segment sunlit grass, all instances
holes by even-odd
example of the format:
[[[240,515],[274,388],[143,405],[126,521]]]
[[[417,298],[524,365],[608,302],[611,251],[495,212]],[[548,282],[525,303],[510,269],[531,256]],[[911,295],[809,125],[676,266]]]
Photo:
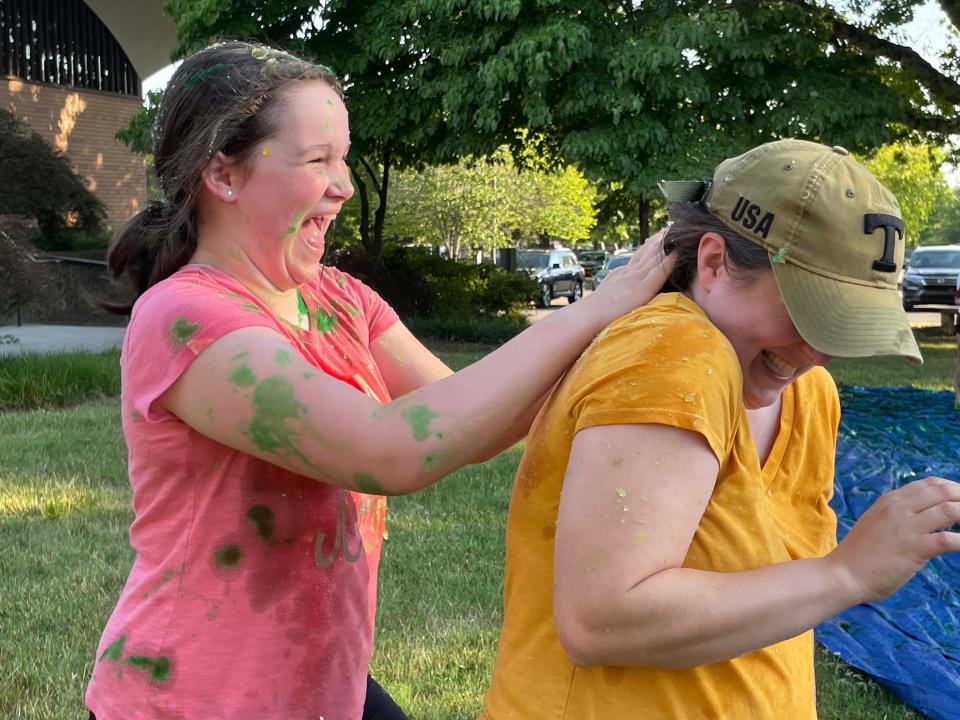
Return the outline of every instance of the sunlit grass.
[[[29,402],[44,409],[0,413],[0,623],[0,717],[37,720],[87,720],[82,698],[100,633],[124,583],[133,558],[127,536],[132,515],[116,393],[97,381],[66,394],[47,381]],[[521,453],[517,447],[480,466],[469,467],[422,493],[390,500],[389,538],[384,547],[374,673],[415,720],[475,719],[491,674],[501,619],[505,523],[513,475]],[[818,707],[821,720],[913,719],[919,717],[868,678],[821,651],[818,655]],[[952,386],[955,345],[948,339],[927,339],[923,348],[929,364],[921,382],[940,389]],[[901,385],[918,381],[905,363],[893,363],[881,374],[873,360],[859,376],[839,361],[830,367],[841,382],[872,385]],[[453,368],[463,367],[490,351],[487,345],[431,344]],[[115,365],[109,353],[77,361],[76,367]],[[51,377],[48,365],[25,363],[17,371]],[[76,407],[55,409],[66,402]]]

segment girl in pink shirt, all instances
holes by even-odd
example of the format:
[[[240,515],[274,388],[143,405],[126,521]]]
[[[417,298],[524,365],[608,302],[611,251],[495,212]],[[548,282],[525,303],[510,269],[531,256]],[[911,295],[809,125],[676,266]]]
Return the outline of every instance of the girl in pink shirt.
[[[468,463],[484,460],[524,435],[544,395],[592,338],[613,319],[650,299],[670,269],[654,248],[646,251],[593,295],[543,320],[473,366],[454,374],[415,339],[379,295],[350,276],[320,264],[327,229],[353,191],[348,172],[349,127],[340,85],[327,69],[260,45],[234,42],[209,47],[186,60],[175,73],[159,108],[155,141],[155,167],[166,199],[141,212],[118,234],[110,253],[111,271],[131,283],[136,295],[122,355],[122,408],[135,515],[129,537],[137,558],[100,642],[85,701],[99,720],[282,718],[286,720],[352,720],[373,715],[367,672],[372,649],[377,570],[388,495],[415,492]]]

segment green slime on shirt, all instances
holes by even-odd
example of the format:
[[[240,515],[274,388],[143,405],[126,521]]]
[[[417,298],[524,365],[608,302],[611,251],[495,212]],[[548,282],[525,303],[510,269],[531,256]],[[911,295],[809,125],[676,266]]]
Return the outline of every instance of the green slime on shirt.
[[[258,535],[265,540],[270,540],[273,536],[275,528],[275,518],[274,514],[270,508],[261,504],[259,504],[251,507],[245,516],[256,525]]]
[[[178,348],[182,348],[201,328],[200,324],[191,323],[185,316],[178,316],[172,323],[169,329],[169,337],[173,344]]]

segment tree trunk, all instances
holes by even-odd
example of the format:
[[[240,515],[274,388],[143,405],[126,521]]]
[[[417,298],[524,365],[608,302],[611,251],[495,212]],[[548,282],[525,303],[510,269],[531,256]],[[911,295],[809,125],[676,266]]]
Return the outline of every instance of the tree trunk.
[[[358,189],[361,206],[359,230],[360,230],[361,242],[365,250],[370,253],[370,212],[369,197],[366,185],[357,171],[355,167],[351,166],[351,173]]]
[[[387,209],[388,189],[390,169],[392,161],[392,152],[388,145],[383,151],[382,160],[382,168],[381,181],[378,187],[379,204],[375,214],[374,223],[374,243],[377,249],[377,257],[382,252],[383,240],[383,231]]]
[[[646,197],[641,197],[639,201],[638,214],[638,226],[640,233],[641,242],[645,241],[650,235],[650,202]]]

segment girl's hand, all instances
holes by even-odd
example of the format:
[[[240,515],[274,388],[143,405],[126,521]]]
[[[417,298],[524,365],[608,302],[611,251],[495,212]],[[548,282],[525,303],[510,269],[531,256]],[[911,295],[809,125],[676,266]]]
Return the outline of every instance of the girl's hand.
[[[666,232],[666,227],[649,238],[634,254],[628,264],[610,273],[602,285],[586,299],[595,306],[593,310],[607,315],[604,325],[626,313],[649,302],[660,290],[673,268],[675,260],[674,256],[665,256],[663,250],[663,239]]]
[[[828,558],[839,563],[848,575],[859,602],[878,601],[892,594],[909,581],[929,559],[950,552],[960,551],[960,533],[944,530],[960,520],[960,483],[937,477],[928,477],[884,494],[869,508]]]

